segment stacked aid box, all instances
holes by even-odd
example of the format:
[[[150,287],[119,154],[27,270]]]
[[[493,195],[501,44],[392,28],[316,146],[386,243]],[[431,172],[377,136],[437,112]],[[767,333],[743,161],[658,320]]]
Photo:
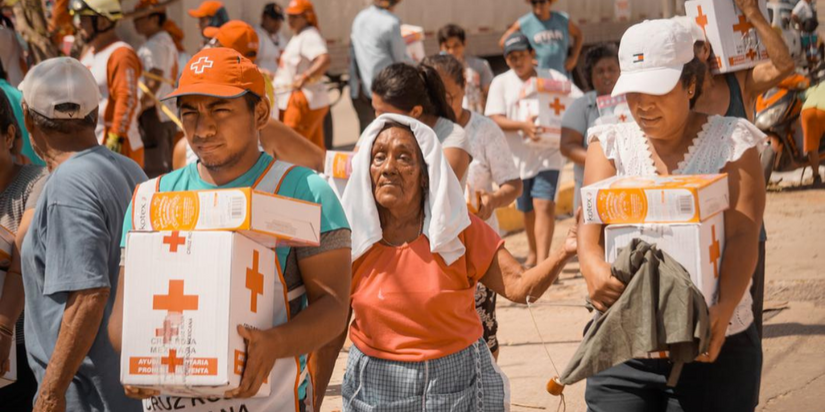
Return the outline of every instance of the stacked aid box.
[[[724,212],[729,206],[728,178],[726,174],[692,175],[614,177],[582,188],[582,204],[585,223],[605,224],[605,258],[608,263],[614,262],[620,249],[630,244],[632,240],[638,238],[655,245],[682,265],[690,275],[693,282],[702,293],[709,307],[717,300],[718,281],[725,241]]]
[[[321,206],[314,204],[244,188],[184,192],[144,193],[138,190],[133,201],[133,231],[128,234],[125,261],[124,305],[121,362],[121,380],[123,384],[155,389],[166,395],[201,397],[223,396],[225,392],[239,386],[246,361],[246,344],[236,329],[240,325],[263,330],[288,322],[290,301],[304,292],[300,289],[289,292],[279,268],[277,255],[273,249],[277,246],[315,246],[319,244]],[[269,379],[262,385],[256,396],[291,395],[302,377],[298,358],[277,359]]]

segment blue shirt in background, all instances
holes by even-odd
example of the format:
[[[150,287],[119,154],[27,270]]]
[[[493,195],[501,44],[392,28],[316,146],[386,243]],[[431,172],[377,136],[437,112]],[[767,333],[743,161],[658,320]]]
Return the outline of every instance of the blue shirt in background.
[[[591,91],[586,93],[581,97],[574,101],[565,112],[562,119],[562,128],[568,128],[576,131],[581,134],[584,138],[582,142],[585,149],[588,149],[588,139],[587,132],[589,128],[593,126],[596,121],[600,116],[597,104],[597,95],[596,91]],[[584,165],[574,164],[574,180],[575,184],[574,211],[580,203],[580,192],[583,182]]]
[[[8,99],[14,113],[18,127],[21,131],[23,142],[23,146],[21,153],[27,157],[32,163],[41,166],[46,166],[45,162],[35,153],[31,144],[29,135],[25,127],[22,109],[22,92],[21,92],[10,84],[4,79],[0,79],[0,87]]]
[[[527,37],[536,53],[536,58],[538,62],[538,68],[545,69],[553,69],[570,77],[565,67],[565,62],[568,56],[568,50],[570,46],[569,19],[567,14],[553,11],[549,20],[540,20],[534,13],[530,12],[519,19],[520,32]]]
[[[371,96],[371,89],[372,81],[377,74],[386,67],[397,62],[411,61],[406,52],[406,45],[401,34],[401,22],[399,18],[388,10],[373,5],[359,12],[353,22],[351,33],[351,62],[350,73],[356,73],[356,64],[358,76],[350,76],[350,87],[352,98],[357,98],[359,89],[368,96]]]
[[[40,386],[57,342],[66,303],[71,292],[109,287],[110,293],[98,331],[87,331],[96,335],[90,350],[83,360],[66,393],[66,410],[83,412],[102,411],[142,411],[141,402],[127,398],[120,383],[120,357],[113,348],[107,334],[108,321],[114,303],[119,275],[121,250],[120,246],[123,218],[135,186],[146,179],[146,175],[135,162],[102,146],[97,146],[76,154],[54,170],[46,181],[21,251],[23,279],[25,294],[25,333],[29,364]]]

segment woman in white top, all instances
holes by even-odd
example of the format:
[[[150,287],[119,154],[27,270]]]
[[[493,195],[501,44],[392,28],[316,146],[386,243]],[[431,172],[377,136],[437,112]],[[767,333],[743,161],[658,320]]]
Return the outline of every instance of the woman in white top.
[[[329,110],[330,101],[325,86],[319,80],[330,66],[330,58],[325,41],[318,30],[318,21],[312,3],[308,0],[292,0],[286,10],[289,28],[295,33],[281,54],[279,68],[275,78],[276,98],[283,122],[322,149],[325,149],[324,142],[323,121]]]
[[[628,176],[728,173],[730,207],[725,213],[725,248],[720,269],[718,300],[710,309],[711,339],[709,351],[683,367],[677,386],[670,388],[664,384],[673,366],[667,359],[633,359],[588,378],[585,398],[590,411],[753,411],[757,401],[762,359],[761,344],[754,325],[749,285],[757,260],[757,248],[765,201],[765,184],[759,161],[758,144],[765,136],[747,121],[736,118],[705,115],[692,110],[700,92],[705,68],[693,56],[693,40],[688,30],[669,20],[654,20],[635,25],[624,33],[619,52],[621,74],[612,95],[626,94],[634,122],[592,128],[583,184],[588,185],[615,175]],[[611,266],[605,260],[601,224],[580,224],[578,245],[581,267],[593,306],[603,312],[621,296],[625,286],[611,275]]]
[[[456,122],[465,129],[470,144],[472,159],[467,174],[467,185],[464,189],[471,197],[478,196],[478,207],[474,213],[500,234],[495,209],[512,204],[521,194],[523,186],[518,170],[512,160],[512,155],[503,132],[494,121],[476,112],[468,110],[463,107],[466,83],[463,64],[451,55],[443,53],[425,58],[422,63],[435,68],[444,84],[447,96],[447,100],[456,114]],[[495,315],[496,293],[478,282],[475,294],[475,305],[481,319],[484,333],[483,337],[495,359],[497,359],[499,346],[496,335],[498,325]],[[499,186],[494,190],[493,183]]]

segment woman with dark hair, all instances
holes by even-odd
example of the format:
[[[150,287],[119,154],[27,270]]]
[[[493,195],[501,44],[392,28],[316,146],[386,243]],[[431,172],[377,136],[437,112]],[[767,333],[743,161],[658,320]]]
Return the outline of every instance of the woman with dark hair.
[[[612,92],[620,72],[618,57],[618,52],[615,46],[608,44],[600,44],[588,50],[585,56],[584,67],[584,76],[591,90],[571,104],[563,115],[560,150],[562,154],[574,162],[574,179],[575,183],[574,210],[578,208],[580,203],[580,194],[584,173],[584,164],[587,152],[588,143],[586,139],[588,129],[592,126],[600,116],[597,104],[597,98],[601,96],[609,96]]]
[[[477,200],[477,210],[471,211],[493,228],[496,233],[500,232],[494,209],[508,206],[521,195],[523,185],[517,168],[512,160],[512,155],[503,132],[494,121],[478,113],[462,107],[465,91],[464,67],[454,56],[446,54],[440,54],[425,58],[423,63],[436,68],[445,86],[450,103],[456,114],[458,124],[465,128],[470,144],[473,159],[469,165],[467,185],[464,189],[469,197]],[[493,355],[497,360],[499,347],[496,334],[498,325],[495,315],[496,293],[479,283],[476,288],[475,303],[484,328],[484,339]],[[494,190],[493,183],[499,186]]]
[[[4,92],[0,90],[0,283],[0,373],[1,377],[7,371],[12,346],[16,350],[17,382],[0,389],[0,395],[4,411],[32,411],[33,399],[37,389],[37,382],[28,366],[23,333],[23,323],[24,291],[20,266],[20,248],[34,213],[35,207],[47,173],[44,167],[33,165],[22,166],[14,162],[14,146],[20,142],[21,136],[12,108]]]
[[[709,310],[711,337],[708,351],[683,367],[675,388],[664,385],[675,366],[667,359],[645,357],[627,361],[588,378],[585,397],[590,412],[650,411],[753,411],[757,403],[762,361],[761,342],[757,335],[748,287],[757,262],[759,233],[765,205],[765,184],[759,157],[760,143],[766,136],[746,120],[700,113],[693,107],[702,92],[704,66],[694,55],[690,30],[670,20],[653,20],[635,25],[624,33],[619,52],[621,74],[611,95],[625,94],[634,122],[592,127],[583,184],[588,185],[613,176],[687,175],[727,173],[731,205],[724,213],[725,248],[718,275],[718,297]],[[601,224],[580,224],[578,248],[582,270],[593,306],[602,313],[613,305],[625,291],[625,285],[611,274],[611,264],[606,263]],[[630,336],[623,344],[632,347]]]
[[[461,188],[454,177],[432,129],[415,119],[395,114],[385,114],[378,117],[361,136],[359,149],[352,161],[352,173],[342,201],[347,217],[353,222],[351,307],[354,320],[348,330],[352,341],[341,391],[344,411],[445,411],[464,412],[503,411],[509,409],[509,382],[495,363],[482,337],[482,325],[472,303],[477,282],[516,302],[538,299],[552,283],[575,252],[575,232],[571,230],[564,245],[536,267],[526,271],[509,253],[499,235],[475,215],[469,214]],[[335,343],[343,346],[346,332]],[[333,362],[338,353],[329,350]]]
[[[372,103],[376,116],[386,113],[399,114],[415,118],[433,129],[444,150],[445,157],[464,188],[466,184],[466,173],[471,160],[471,148],[464,129],[456,123],[456,115],[448,101],[444,85],[435,69],[425,64],[414,66],[404,63],[395,63],[380,71],[372,83]]]

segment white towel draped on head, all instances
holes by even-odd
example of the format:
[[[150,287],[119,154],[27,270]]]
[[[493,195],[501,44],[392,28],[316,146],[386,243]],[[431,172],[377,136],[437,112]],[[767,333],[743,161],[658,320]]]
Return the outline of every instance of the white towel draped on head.
[[[410,127],[419,145],[426,164],[429,177],[429,191],[425,194],[423,234],[429,239],[431,253],[440,255],[448,266],[465,254],[465,248],[457,236],[471,224],[466,203],[461,186],[445,157],[441,146],[434,131],[426,125],[412,118],[400,115],[383,114],[370,124],[359,139],[357,152],[352,160],[352,173],[342,198],[343,206],[352,228],[352,257],[353,261],[365,254],[373,245],[381,240],[383,235],[373,191],[370,170],[373,143],[387,122],[396,122]]]

